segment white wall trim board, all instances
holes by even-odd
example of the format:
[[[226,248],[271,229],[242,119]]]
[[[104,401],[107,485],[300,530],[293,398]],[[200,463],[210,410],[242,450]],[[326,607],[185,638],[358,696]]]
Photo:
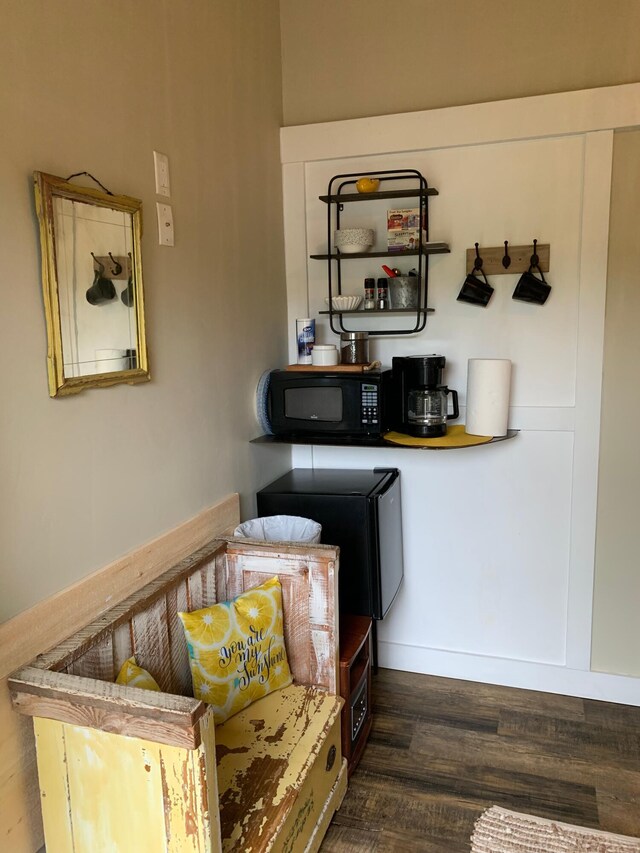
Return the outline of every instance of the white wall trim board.
[[[281,162],[286,163],[392,153],[406,151],[573,134],[629,127],[640,125],[640,82],[622,85],[416,112],[281,128]]]
[[[285,166],[283,170],[283,212],[284,220],[289,223],[289,227],[285,228],[285,264],[287,272],[287,291],[289,358],[291,364],[297,362],[297,348],[294,335],[296,318],[303,318],[309,316],[308,294],[306,285],[307,273],[307,251],[305,213],[306,206],[304,166],[299,163]]]
[[[411,646],[393,642],[379,641],[379,663],[381,667],[437,676],[459,679],[619,703],[640,706],[640,680],[634,677],[574,669],[570,667],[478,655]]]
[[[597,506],[597,495],[600,430],[601,391],[604,353],[604,334],[613,140],[612,130],[586,134],[582,229],[580,256],[580,287],[576,389],[576,427],[575,431],[571,522],[571,541],[567,627],[566,663],[568,667],[586,670],[590,669]]]

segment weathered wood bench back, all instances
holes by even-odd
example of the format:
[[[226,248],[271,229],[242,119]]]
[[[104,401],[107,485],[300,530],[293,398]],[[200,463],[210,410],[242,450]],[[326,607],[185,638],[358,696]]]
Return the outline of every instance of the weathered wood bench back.
[[[335,654],[336,645],[334,595],[327,595],[326,585],[334,581],[336,549],[329,546],[316,546],[310,551],[303,546],[229,539],[215,541],[201,549],[50,651],[36,658],[32,665],[40,669],[113,682],[123,662],[134,654],[138,665],[150,671],[164,692],[192,697],[191,679],[186,642],[178,612],[195,610],[229,599],[277,574],[282,584],[285,619],[285,638],[291,669],[297,682],[322,686],[337,693]]]

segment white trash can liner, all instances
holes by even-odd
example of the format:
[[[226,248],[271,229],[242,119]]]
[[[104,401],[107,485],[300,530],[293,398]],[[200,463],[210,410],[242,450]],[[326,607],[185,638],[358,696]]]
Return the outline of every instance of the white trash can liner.
[[[281,541],[304,542],[315,544],[320,543],[322,528],[320,524],[308,518],[286,515],[274,515],[247,520],[234,529],[234,536],[266,541]]]

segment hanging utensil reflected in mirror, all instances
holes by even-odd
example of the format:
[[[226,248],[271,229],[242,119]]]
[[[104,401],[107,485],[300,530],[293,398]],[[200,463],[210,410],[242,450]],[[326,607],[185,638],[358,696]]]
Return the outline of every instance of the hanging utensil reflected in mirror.
[[[148,381],[149,375],[147,358],[140,246],[142,204],[139,200],[73,184],[68,180],[36,171],[34,175],[37,213],[39,218],[42,258],[42,278],[48,337],[48,367],[50,396],[55,396],[75,393],[85,388]],[[116,289],[113,281],[125,281],[126,285],[119,299],[120,286]]]

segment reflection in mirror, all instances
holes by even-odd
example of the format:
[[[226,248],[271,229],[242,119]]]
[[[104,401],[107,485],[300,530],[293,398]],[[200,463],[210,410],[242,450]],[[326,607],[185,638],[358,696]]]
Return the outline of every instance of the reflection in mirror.
[[[41,230],[44,293],[47,318],[49,378],[51,396],[74,393],[87,387],[148,380],[140,251],[141,201],[124,196],[115,196],[92,189],[79,187],[57,177],[36,172],[35,177],[37,207]]]

